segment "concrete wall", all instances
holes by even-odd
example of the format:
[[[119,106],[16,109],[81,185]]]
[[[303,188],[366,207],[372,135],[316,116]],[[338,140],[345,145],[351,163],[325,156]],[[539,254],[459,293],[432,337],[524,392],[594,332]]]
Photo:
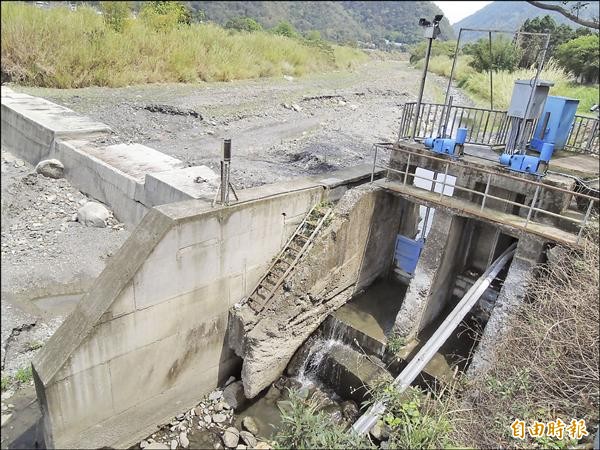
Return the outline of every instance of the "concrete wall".
[[[286,193],[286,185],[245,190],[245,201],[229,208],[212,208],[205,202],[195,201],[170,204],[151,210],[119,251],[111,260],[90,291],[46,345],[33,364],[36,387],[43,414],[46,443],[49,448],[96,448],[104,446],[127,447],[154,430],[155,425],[191,406],[239,367],[239,361],[225,344],[229,308],[247,294],[296,225],[312,206],[322,199],[325,190],[313,182],[296,182],[296,191]]]
[[[255,313],[248,304],[232,311],[229,341],[237,354],[244,358],[242,372],[245,394],[251,399],[282,374],[295,352],[328,315],[351,298],[354,293],[371,283],[375,277],[385,273],[390,268],[395,238],[401,217],[401,202],[382,190],[371,186],[366,186],[347,191],[335,208],[331,222],[319,235],[314,244],[286,281],[287,289],[280,288],[274,295],[269,307],[260,313]]]

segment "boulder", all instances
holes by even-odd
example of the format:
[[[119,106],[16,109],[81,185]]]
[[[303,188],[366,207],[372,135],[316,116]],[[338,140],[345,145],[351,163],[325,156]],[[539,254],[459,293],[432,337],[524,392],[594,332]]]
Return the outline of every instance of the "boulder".
[[[165,444],[157,442],[151,442],[153,443],[149,443],[145,448],[145,450],[168,450],[170,447]]]
[[[230,427],[225,430],[225,431],[223,435],[223,442],[225,446],[230,448],[234,448],[238,445],[240,433],[239,432],[235,427]]]
[[[240,408],[247,400],[244,394],[244,389],[242,381],[237,381],[232,383],[225,388],[223,392],[223,397],[224,401],[230,405],[234,409]]]
[[[57,179],[64,177],[64,166],[59,160],[55,159],[41,160],[36,166],[35,171],[40,174],[46,177]]]
[[[245,444],[246,446],[250,448],[254,448],[257,444],[257,440],[253,434],[247,431],[240,431],[239,435],[241,439]]]
[[[186,433],[182,432],[179,436],[179,441],[180,445],[184,448],[186,448],[188,447],[190,443]]]
[[[227,418],[228,417],[224,414],[218,413],[217,414],[213,414],[211,418],[214,423],[224,423]]]
[[[252,416],[248,416],[243,418],[242,423],[242,427],[250,433],[254,435],[256,435],[259,433],[259,429],[254,418]]]
[[[77,221],[81,223],[86,226],[100,227],[101,228],[106,227],[106,220],[110,217],[110,213],[108,209],[103,205],[99,203],[95,202],[88,202],[78,210],[77,217]]]

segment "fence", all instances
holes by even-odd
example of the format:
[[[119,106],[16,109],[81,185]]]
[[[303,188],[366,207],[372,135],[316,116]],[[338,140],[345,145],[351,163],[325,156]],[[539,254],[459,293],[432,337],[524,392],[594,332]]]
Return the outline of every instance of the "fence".
[[[534,213],[556,218],[575,224],[580,229],[575,239],[578,244],[594,208],[598,208],[599,197],[585,194],[546,184],[541,182],[520,177],[507,173],[503,173],[496,170],[469,166],[459,160],[454,160],[424,153],[419,153],[388,143],[376,143],[374,147],[374,156],[371,182],[374,181],[375,169],[380,168],[398,174],[402,181],[398,180],[399,185],[412,185],[415,179],[419,179],[442,185],[439,198],[443,199],[445,187],[450,184],[446,181],[450,166],[458,166],[479,172],[487,180],[484,191],[475,190],[465,186],[461,186],[457,179],[452,185],[453,189],[473,194],[482,198],[481,204],[476,207],[482,212],[486,208],[487,200],[495,200],[524,209],[524,217],[516,226],[525,230],[533,223],[538,223]],[[489,193],[491,182],[494,177],[509,179],[523,183],[535,189],[531,203],[527,205],[493,195]],[[573,216],[566,211],[558,213],[541,208],[538,200],[544,198],[544,191],[559,192],[576,199],[578,204],[585,204],[584,213],[580,219]],[[410,172],[411,159],[415,157],[426,158],[433,161],[443,162],[445,167],[442,183],[436,176],[426,177]],[[406,166],[404,170],[399,170],[389,165],[393,154],[397,152],[406,155]]]
[[[451,105],[449,109],[446,105],[437,103],[422,103],[415,138],[423,138],[437,135],[445,129],[445,135],[454,136],[458,128],[463,127],[468,129],[467,143],[494,146],[505,146],[509,130],[510,120],[506,111],[463,106]],[[599,154],[599,119],[577,115],[565,146],[565,150],[581,153]],[[403,105],[400,121],[399,139],[410,138],[416,109],[416,102],[408,102]],[[536,124],[535,121],[530,129],[530,135],[535,130]],[[526,138],[531,139],[531,135]]]

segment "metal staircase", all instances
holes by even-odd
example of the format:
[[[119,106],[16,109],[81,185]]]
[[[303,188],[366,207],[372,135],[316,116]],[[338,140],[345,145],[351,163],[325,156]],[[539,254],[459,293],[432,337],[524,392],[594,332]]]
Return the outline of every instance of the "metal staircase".
[[[331,207],[320,205],[316,205],[309,212],[297,228],[278,255],[276,256],[271,265],[259,281],[245,302],[257,313],[262,312],[269,304],[277,290],[284,285],[285,281],[290,275],[299,261],[311,246],[332,211]]]

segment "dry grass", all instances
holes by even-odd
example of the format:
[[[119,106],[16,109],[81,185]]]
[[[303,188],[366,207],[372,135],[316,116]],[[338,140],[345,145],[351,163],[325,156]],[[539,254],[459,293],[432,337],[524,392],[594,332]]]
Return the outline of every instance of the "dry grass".
[[[211,24],[182,25],[166,31],[156,31],[138,19],[128,19],[122,32],[117,32],[106,25],[102,17],[91,8],[81,7],[74,11],[61,7],[43,10],[21,2],[1,2],[1,50],[3,75],[18,83],[33,86],[68,88],[92,86],[106,86],[115,87],[141,83],[169,82],[221,81],[287,75],[301,76],[310,73],[352,68],[356,64],[368,58],[362,51],[346,47],[321,45],[316,47],[304,41],[263,32],[233,32]]]
[[[591,437],[598,424],[600,371],[599,267],[598,222],[596,221],[581,249],[576,250],[557,247],[552,250],[548,263],[541,268],[535,279],[529,279],[531,298],[517,310],[511,322],[511,330],[499,343],[496,360],[484,379],[469,382],[463,389],[463,394],[472,404],[470,411],[462,414],[453,440],[479,448],[519,447],[563,448],[576,442],[552,440],[548,438],[520,441],[510,437],[509,426],[516,417],[529,422],[536,420],[543,422],[559,418],[568,423],[572,418],[585,419]]]

